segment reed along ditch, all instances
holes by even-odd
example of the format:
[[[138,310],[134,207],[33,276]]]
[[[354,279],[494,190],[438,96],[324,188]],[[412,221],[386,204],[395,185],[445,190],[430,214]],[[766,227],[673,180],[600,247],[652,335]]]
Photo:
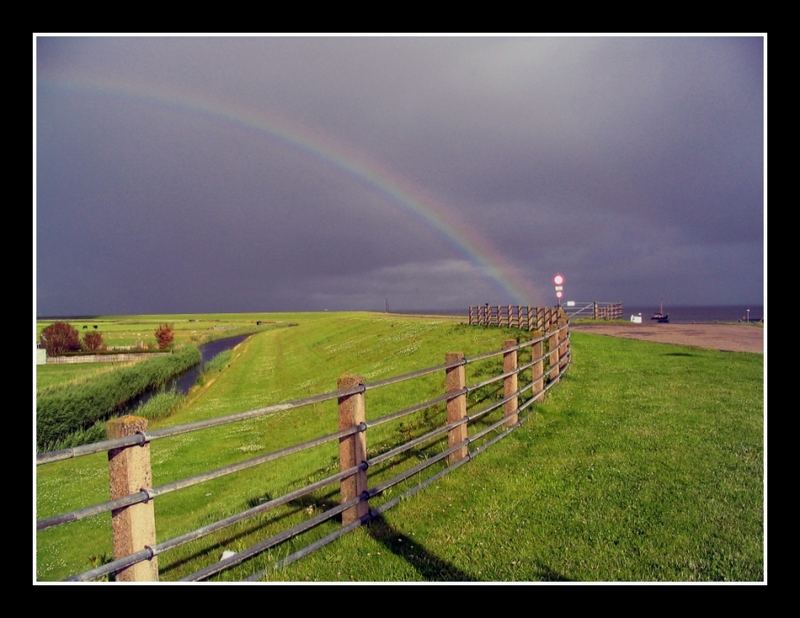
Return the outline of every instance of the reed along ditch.
[[[185,394],[197,380],[207,362],[222,352],[231,349],[250,335],[246,334],[215,340],[201,345],[176,351],[172,356],[146,360],[139,364],[99,375],[85,383],[73,385],[37,395],[37,449],[41,451],[56,450],[93,442],[105,438],[105,420],[113,416],[136,413],[139,406],[160,393],[174,390],[181,395]]]

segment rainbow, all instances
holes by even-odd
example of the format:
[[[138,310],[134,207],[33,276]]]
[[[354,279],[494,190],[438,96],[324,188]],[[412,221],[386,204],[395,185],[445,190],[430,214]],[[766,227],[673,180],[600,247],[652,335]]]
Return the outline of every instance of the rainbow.
[[[68,79],[39,75],[38,87],[52,87],[135,99],[205,116],[211,119],[266,134],[331,165],[388,198],[394,203],[412,213],[441,234],[452,246],[498,285],[509,298],[509,303],[530,304],[540,297],[529,278],[524,275],[478,230],[466,223],[453,208],[435,199],[424,190],[372,158],[318,130],[301,125],[272,111],[250,109],[234,102],[217,100],[194,93],[189,94],[165,87],[94,78],[74,77]]]

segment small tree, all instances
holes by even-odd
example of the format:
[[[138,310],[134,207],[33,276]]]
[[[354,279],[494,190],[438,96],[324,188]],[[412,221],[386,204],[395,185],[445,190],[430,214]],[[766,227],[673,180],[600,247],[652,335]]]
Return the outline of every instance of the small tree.
[[[63,322],[55,322],[43,330],[40,337],[40,342],[46,349],[48,355],[55,356],[64,354],[68,352],[77,351],[80,349],[79,333],[76,329],[67,323]]]
[[[158,343],[159,349],[163,350],[168,348],[172,344],[174,337],[174,333],[171,325],[167,324],[162,324],[155,330],[155,337]]]
[[[83,338],[83,348],[88,351],[94,352],[103,349],[103,338],[101,332],[87,332]]]

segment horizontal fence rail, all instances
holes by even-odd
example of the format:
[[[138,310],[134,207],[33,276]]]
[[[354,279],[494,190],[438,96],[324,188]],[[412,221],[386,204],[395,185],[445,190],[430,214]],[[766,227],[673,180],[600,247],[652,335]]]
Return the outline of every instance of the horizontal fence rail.
[[[534,311],[529,306],[522,316],[507,306],[508,322],[530,331],[531,322],[544,334],[523,342],[509,338],[501,349],[466,357],[460,353],[447,354],[445,363],[369,383],[358,376],[342,376],[337,390],[235,414],[148,432],[146,419],[130,416],[109,421],[110,439],[83,446],[37,455],[37,466],[106,451],[108,455],[111,500],[36,521],[39,531],[108,512],[112,513],[114,559],[106,564],[68,577],[66,581],[89,581],[110,575],[121,581],[158,580],[158,555],[287,504],[332,484],[340,483],[340,504],[183,578],[192,581],[204,580],[339,516],[343,526],[279,561],[274,568],[285,566],[376,517],[473,458],[510,433],[527,418],[518,415],[541,398],[559,381],[571,363],[569,323],[563,310]],[[152,441],[337,399],[339,408],[339,430],[220,468],[153,487],[148,447]],[[156,543],[153,501],[164,495],[339,440],[339,471],[233,515],[166,540]],[[366,419],[365,392],[436,373],[445,374],[445,393],[373,419]],[[372,456],[367,455],[367,430],[444,403],[448,417],[442,425]],[[447,438],[447,448],[398,474],[369,487],[368,470],[422,445],[431,446]],[[447,466],[402,494],[371,510],[369,501],[442,461]],[[503,372],[468,385],[465,378],[468,365],[503,356]],[[469,414],[467,395],[502,382],[503,397]],[[504,416],[469,435],[468,427],[501,407]],[[530,362],[518,363],[518,352],[530,348]],[[254,572],[248,580],[262,579],[268,571]],[[519,386],[519,375],[530,375],[526,385]]]

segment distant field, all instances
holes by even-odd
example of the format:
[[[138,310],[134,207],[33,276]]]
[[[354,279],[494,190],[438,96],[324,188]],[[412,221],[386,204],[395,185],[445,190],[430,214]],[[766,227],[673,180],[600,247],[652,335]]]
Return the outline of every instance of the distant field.
[[[760,355],[723,353],[573,333],[575,364],[533,419],[482,456],[386,514],[384,519],[341,539],[283,571],[270,574],[270,579],[311,580],[557,580],[758,580],[763,576],[762,559],[762,377],[763,359]],[[442,362],[446,351],[476,352],[499,348],[511,330],[462,326],[458,319],[361,313],[259,314],[267,319],[298,322],[299,327],[261,332],[240,345],[214,380],[193,391],[179,412],[152,427],[204,419],[333,389],[342,372],[361,373],[368,381]],[[154,483],[158,485],[280,448],[337,429],[336,403],[328,403],[159,441],[151,445]],[[338,470],[335,443],[157,499],[156,530],[161,541],[244,509]],[[316,493],[317,503],[306,499],[159,556],[162,580],[175,580],[219,558],[223,549],[240,550],[315,513],[339,496],[335,487]],[[106,514],[37,534],[37,578],[52,581],[110,559],[110,517]],[[108,485],[104,453],[37,468],[37,518],[107,499]],[[420,380],[367,393],[367,419],[442,393],[443,375],[433,374]],[[368,431],[370,453],[378,453],[444,422],[441,406]],[[337,527],[332,522],[218,577],[224,580],[240,579]],[[371,482],[382,480],[443,449],[441,442],[369,470]],[[468,382],[499,373],[499,358],[468,366]],[[471,394],[471,405],[502,396],[498,389]]]
[[[206,341],[248,332],[273,328],[282,321],[273,314],[254,313],[250,314],[190,314],[123,316],[99,316],[95,318],[76,320],[68,319],[64,320],[78,330],[80,335],[95,330],[101,333],[107,346],[132,346],[141,342],[155,344],[154,330],[162,323],[168,323],[173,326],[175,333],[175,343],[201,343]],[[56,320],[38,320],[37,325],[37,341],[43,329]],[[255,323],[262,322],[260,326]]]

